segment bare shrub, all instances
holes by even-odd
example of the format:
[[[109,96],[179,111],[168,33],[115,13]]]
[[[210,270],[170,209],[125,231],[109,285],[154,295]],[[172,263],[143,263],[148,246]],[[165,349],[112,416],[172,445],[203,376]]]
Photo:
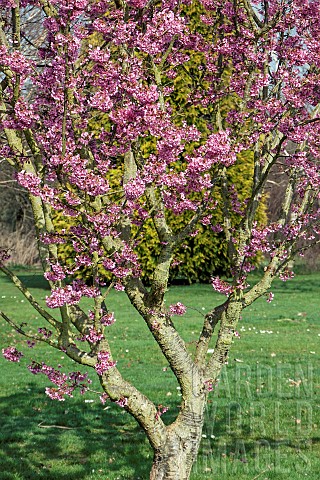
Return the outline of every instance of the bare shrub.
[[[11,232],[5,229],[0,231],[0,251],[7,251],[11,258],[8,260],[8,264],[15,265],[32,266],[36,266],[40,264],[37,243],[33,232],[29,232],[28,234],[17,231]]]
[[[282,167],[280,163],[279,165],[275,165],[271,172],[270,177],[267,183],[267,214],[270,222],[276,221],[279,217],[281,210],[283,196],[288,184],[289,178],[286,172]],[[320,242],[319,235],[315,234],[315,243],[313,247],[309,248],[305,251],[303,256],[297,256],[294,262],[294,267],[306,272],[313,272],[320,271]],[[295,144],[291,143],[290,142],[288,149],[291,154],[295,151]],[[298,245],[303,247],[306,242],[300,241]],[[319,200],[314,206],[319,209]]]

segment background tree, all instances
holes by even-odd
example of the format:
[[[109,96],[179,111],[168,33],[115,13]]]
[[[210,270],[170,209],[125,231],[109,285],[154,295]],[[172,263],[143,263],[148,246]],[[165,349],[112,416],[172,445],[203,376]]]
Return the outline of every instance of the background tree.
[[[0,219],[0,243],[1,249],[10,251],[10,263],[17,265],[36,265],[39,261],[39,255],[34,233],[34,224],[27,192],[20,186],[19,186],[14,178],[14,170],[3,158],[0,168],[0,200],[1,204]]]
[[[0,220],[0,244],[2,248],[6,248],[10,250],[10,262],[19,265],[36,265],[39,261],[38,251],[35,238],[34,223],[27,192],[24,188],[17,183],[15,179],[15,169],[3,158],[0,167],[0,201],[1,205]],[[40,9],[32,5],[29,5],[21,11],[21,48],[25,57],[37,61],[37,55],[38,49],[42,44],[46,36],[42,26]],[[26,89],[24,93],[28,95],[29,99],[32,98],[32,90],[31,85],[27,82],[25,86]],[[3,10],[2,19],[5,24],[10,21],[10,17]],[[5,136],[2,130],[0,134],[3,142],[5,142]]]
[[[21,282],[5,265],[8,254],[3,250],[1,268],[43,318],[37,331],[16,322],[3,311],[2,316],[13,328],[33,341],[43,341],[98,375],[101,386],[101,399],[116,402],[134,417],[146,434],[155,453],[150,479],[188,479],[198,450],[208,392],[212,390],[226,361],[242,310],[264,294],[271,301],[270,287],[275,276],[290,279],[289,262],[299,250],[300,239],[309,246],[317,242],[319,230],[319,78],[320,52],[319,3],[307,0],[254,2],[205,1],[201,21],[212,28],[215,41],[194,30],[182,5],[171,0],[157,3],[133,0],[128,3],[79,0],[55,2],[40,0],[38,6],[43,11],[46,40],[38,51],[39,63],[32,61],[21,50],[20,11],[18,3],[4,2],[0,35],[1,91],[1,123],[6,141],[0,153],[16,170],[19,183],[28,190],[36,227],[42,264],[51,289],[44,309]],[[232,277],[229,283],[212,277],[212,288],[227,295],[224,303],[213,307],[205,316],[195,352],[191,352],[175,327],[172,316],[184,314],[186,307],[180,302],[167,308],[164,301],[175,250],[191,235],[196,236],[198,223],[211,226],[212,231],[223,230],[228,246]],[[125,291],[167,360],[180,386],[182,395],[179,413],[172,425],[166,426],[157,405],[122,377],[108,343],[108,326],[115,320],[108,308],[108,294],[113,287]],[[203,83],[194,82],[188,94],[191,103],[211,107],[216,121],[206,124],[207,134],[188,118],[185,110],[178,113],[170,104],[171,92],[180,86],[162,84],[162,74],[174,76],[189,60],[190,50],[203,56]],[[45,374],[55,386],[45,391],[51,398],[61,400],[80,387],[82,394],[89,388],[88,375],[77,372],[67,374],[45,363],[32,362],[28,368],[33,374]],[[257,225],[257,213],[272,171],[285,172],[288,178],[277,220],[265,226]],[[144,224],[150,218],[161,247],[157,261],[146,287],[136,251],[139,243],[144,242]],[[251,190],[243,199],[228,172],[239,160],[239,153],[254,151]],[[269,262],[257,283],[250,287],[246,276],[254,268],[253,260],[259,252],[269,255]],[[88,286],[80,281],[66,282],[83,264],[93,270],[93,286]],[[75,252],[74,263],[66,266],[59,258],[56,246],[62,242],[70,243]],[[52,222],[52,211],[60,211],[75,222],[69,231],[59,230]],[[232,95],[240,100],[223,123],[220,111],[221,102]],[[177,231],[170,228],[167,211],[176,216],[188,211],[187,221]],[[107,115],[108,124],[93,133],[90,122],[100,111]],[[19,361],[22,353],[9,345],[2,352],[8,360]],[[97,31],[105,41],[100,47],[91,46],[86,39]],[[101,265],[113,275],[108,288],[98,273]],[[86,312],[78,305],[83,296],[93,299],[91,308]],[[146,155],[142,148],[145,137],[153,139],[154,148]],[[208,357],[208,347],[217,326],[218,330],[214,352]],[[214,222],[216,208],[224,213],[223,224]],[[32,84],[32,99],[26,95],[26,85]],[[289,153],[287,143],[292,141],[296,147]],[[111,178],[118,177],[121,169],[121,182],[115,183]]]

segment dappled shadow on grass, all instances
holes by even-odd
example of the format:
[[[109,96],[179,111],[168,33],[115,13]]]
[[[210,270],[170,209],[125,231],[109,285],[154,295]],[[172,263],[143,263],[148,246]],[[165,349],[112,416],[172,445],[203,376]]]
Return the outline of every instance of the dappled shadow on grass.
[[[4,480],[28,479],[69,480],[89,479],[94,471],[95,477],[107,480],[117,478],[135,480],[148,478],[152,459],[152,452],[140,428],[123,409],[112,405],[108,410],[96,399],[93,403],[85,403],[86,396],[80,397],[61,402],[52,401],[45,396],[43,390],[32,384],[28,384],[28,391],[0,398],[0,412],[2,420],[2,427],[0,433],[0,478]]]
[[[275,474],[274,478],[282,478],[284,477],[276,475],[282,473],[284,467],[287,474],[292,474],[295,479],[300,479],[309,473],[316,473],[319,468],[317,449],[318,439],[306,442],[299,440],[278,440],[273,438],[251,439],[242,437],[230,440],[230,442],[216,442],[203,444],[200,450],[195,471],[206,471],[202,466],[209,466],[212,471],[221,471],[226,474],[244,473],[251,474],[242,478],[257,478],[270,468]],[[216,478],[234,478],[236,477],[224,475]]]
[[[146,480],[149,476],[152,458],[152,453],[144,434],[134,420],[122,409],[110,404],[102,405],[96,397],[92,403],[85,403],[92,395],[81,396],[61,402],[52,401],[44,395],[43,390],[33,383],[22,386],[23,391],[6,397],[0,397],[0,412],[2,423],[0,434],[0,480],[27,480],[32,479],[47,480],[90,480],[94,478],[98,480]],[[301,440],[288,434],[288,440],[281,440],[259,431],[252,431],[248,420],[244,421],[238,432],[237,427],[237,417],[229,419],[230,409],[223,409],[222,415],[216,415],[214,407],[209,404],[206,414],[206,423],[198,460],[198,470],[207,465],[217,468],[220,464],[235,465],[255,464],[257,455],[261,457],[262,464],[269,458],[280,458],[280,450],[287,451],[294,456],[298,455],[303,467],[303,458],[299,452],[309,452],[320,440],[315,434]],[[174,404],[165,416],[167,421],[174,421]],[[231,432],[225,431],[230,424]]]
[[[300,432],[294,429],[276,433],[265,432],[258,418],[258,425],[254,426],[249,418],[243,417],[240,422],[236,416],[230,423],[230,414],[223,413],[217,416],[214,407],[211,412],[209,407],[206,416],[206,421],[197,461],[194,467],[192,479],[199,480],[217,478],[226,479],[235,478],[248,479],[258,478],[268,471],[273,472],[270,476],[262,478],[275,478],[283,479],[288,477],[282,476],[283,472],[292,475],[294,479],[299,479],[310,473],[319,471],[319,461],[314,459],[319,457],[319,436]],[[234,402],[235,406],[240,405]]]
[[[234,438],[232,442],[215,442],[202,444],[197,461],[193,470],[192,480],[211,480],[215,478],[223,480],[235,479],[244,480],[260,478],[265,480],[270,479],[275,479],[284,480],[290,478],[297,480],[307,477],[314,480],[318,479],[319,465],[316,454],[316,447],[310,441],[307,445],[297,441],[278,441],[272,438],[258,439],[256,441],[241,437],[243,438]]]
[[[13,272],[21,281],[27,288],[33,288],[46,290],[50,290],[50,288],[49,284],[45,278],[44,277],[42,272],[41,271],[33,272],[32,271],[28,272],[22,272],[13,270]],[[7,282],[12,283],[11,282],[10,278],[3,274],[1,274],[2,279]]]

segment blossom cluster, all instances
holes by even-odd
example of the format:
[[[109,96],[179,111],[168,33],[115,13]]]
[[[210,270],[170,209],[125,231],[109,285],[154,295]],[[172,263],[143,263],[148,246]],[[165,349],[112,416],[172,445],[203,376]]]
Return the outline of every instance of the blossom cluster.
[[[177,304],[170,305],[169,310],[170,315],[179,315],[181,316],[185,314],[187,309],[185,308],[187,307],[180,302],[175,303]]]
[[[20,352],[15,348],[17,347],[10,346],[9,347],[2,349],[2,353],[5,359],[12,362],[19,362],[22,356],[23,356],[22,352]]]
[[[105,372],[112,368],[116,365],[116,362],[112,361],[110,361],[110,353],[105,351],[100,351],[98,354],[98,361],[95,366],[95,369],[97,373],[101,376]]]
[[[89,329],[89,334],[85,335],[84,338],[86,340],[92,344],[94,344],[100,341],[104,338],[104,336],[102,332],[98,332],[95,328],[91,327]]]
[[[123,408],[127,406],[128,402],[128,401],[127,397],[121,397],[120,399],[115,401],[116,404]]]
[[[168,411],[169,407],[163,406],[161,403],[159,406],[158,404],[157,414],[156,412],[155,419],[158,420],[159,420],[159,419],[162,415]]]
[[[74,305],[78,304],[82,297],[85,296],[91,298],[93,298],[99,295],[99,290],[95,287],[90,287],[86,285],[83,281],[77,280],[78,281],[73,281],[73,284],[62,287],[52,288],[51,295],[46,298],[46,303],[49,308],[55,308],[60,307],[64,305]]]
[[[46,394],[52,399],[64,401],[66,396],[72,397],[75,389],[79,389],[80,393],[83,394],[87,391],[91,382],[87,373],[73,372],[66,374],[44,363],[45,362],[40,363],[33,361],[28,367],[29,371],[35,375],[42,374],[46,376],[57,387],[46,387]]]
[[[211,284],[215,291],[216,291],[225,295],[229,295],[233,290],[233,287],[225,281],[221,280],[218,276],[211,278]]]
[[[113,312],[107,312],[109,313],[105,313],[100,319],[101,324],[104,326],[109,326],[113,324],[116,320]]]
[[[48,330],[46,327],[42,327],[38,328],[38,333],[44,337],[45,339],[49,339],[52,335],[52,331]]]
[[[214,385],[212,381],[213,380],[208,380],[204,382],[205,388],[207,392],[210,392],[214,390]]]

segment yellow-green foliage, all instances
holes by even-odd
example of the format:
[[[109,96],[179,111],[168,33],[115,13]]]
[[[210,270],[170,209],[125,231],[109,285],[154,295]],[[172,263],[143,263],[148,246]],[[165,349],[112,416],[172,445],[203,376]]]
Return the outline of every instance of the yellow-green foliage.
[[[230,260],[228,256],[228,248],[224,233],[213,233],[211,227],[199,224],[197,235],[188,237],[175,253],[175,259],[171,271],[171,280],[183,281],[188,283],[208,281],[213,274],[229,274]],[[236,164],[229,169],[228,176],[230,183],[238,185],[238,197],[241,202],[249,195],[252,180],[253,168],[253,152],[244,152],[238,156]],[[148,220],[144,227],[144,235],[143,240],[136,249],[142,262],[145,281],[152,275],[160,249],[160,244],[151,220]],[[167,212],[167,221],[174,232],[181,230],[185,225],[191,215],[190,211],[180,215],[175,215],[171,212]],[[212,224],[223,223],[224,217],[221,206],[221,197],[218,191],[217,197],[218,203],[216,210],[212,211]],[[257,219],[259,223],[264,223],[266,216],[265,204],[261,203],[257,213]],[[230,211],[230,219],[234,227],[238,226],[241,220],[239,215]]]

